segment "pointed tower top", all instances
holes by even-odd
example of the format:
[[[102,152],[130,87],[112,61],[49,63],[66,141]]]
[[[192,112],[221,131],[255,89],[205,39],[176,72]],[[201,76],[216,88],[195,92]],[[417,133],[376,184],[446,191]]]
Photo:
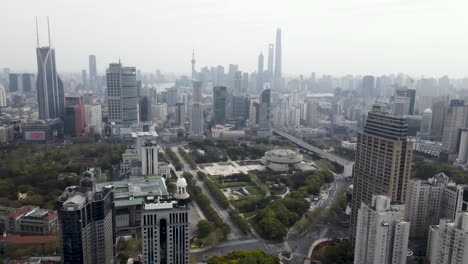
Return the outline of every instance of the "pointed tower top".
[[[51,47],[51,40],[50,27],[49,18],[47,15],[47,21],[48,31],[48,35],[49,47]]]
[[[37,16],[35,17],[36,23],[36,27],[37,41],[37,48],[40,46],[39,41],[39,36],[38,25]]]

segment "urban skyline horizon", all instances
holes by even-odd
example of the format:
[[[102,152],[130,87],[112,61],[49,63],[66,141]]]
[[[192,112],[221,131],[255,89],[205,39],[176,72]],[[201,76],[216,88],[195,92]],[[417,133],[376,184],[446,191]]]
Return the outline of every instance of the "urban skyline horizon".
[[[284,12],[284,5],[275,2],[247,3],[249,8],[240,8],[243,3],[218,3],[208,0],[197,3],[182,1],[175,3],[151,3],[143,10],[135,6],[127,6],[124,2],[98,3],[92,11],[85,5],[71,6],[60,1],[51,0],[42,3],[30,2],[25,10],[21,4],[5,3],[5,16],[0,17],[0,24],[5,25],[0,33],[6,40],[0,54],[3,59],[1,67],[8,67],[18,71],[32,71],[36,69],[34,51],[36,45],[35,16],[39,17],[41,35],[46,36],[45,16],[49,15],[51,19],[52,44],[57,50],[57,67],[59,72],[68,73],[87,68],[87,55],[96,54],[101,74],[109,63],[121,60],[146,72],[158,69],[166,73],[184,74],[190,72],[190,62],[192,50],[196,52],[197,66],[238,64],[243,71],[254,72],[257,67],[257,56],[262,52],[265,57],[268,53],[268,44],[275,42],[274,30],[280,27],[283,31],[283,72],[285,76],[309,75],[311,71],[335,75],[379,75],[403,72],[415,77],[424,76],[440,77],[446,75],[458,78],[467,77],[468,53],[463,52],[468,42],[460,33],[466,22],[462,11],[467,3],[453,0],[450,6],[441,1],[403,3],[399,1],[379,1],[357,0],[347,4],[333,1],[329,3],[309,2],[294,2],[288,5],[288,12]],[[176,17],[160,12],[154,14],[151,10],[167,10],[177,11]],[[266,3],[273,17],[257,16],[265,10]],[[130,18],[123,10],[140,14]],[[242,19],[236,20],[238,12],[242,12]]]

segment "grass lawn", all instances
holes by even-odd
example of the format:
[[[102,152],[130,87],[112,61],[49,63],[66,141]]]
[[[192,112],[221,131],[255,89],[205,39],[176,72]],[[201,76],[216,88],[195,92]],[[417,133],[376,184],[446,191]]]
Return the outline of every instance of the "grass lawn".
[[[254,186],[248,186],[250,187],[246,187],[246,190],[252,195],[259,196],[263,196],[262,192],[258,187]]]
[[[224,189],[222,188],[238,187],[242,187],[251,185],[254,183],[242,181],[232,181],[230,182],[215,182],[215,183],[219,188]]]

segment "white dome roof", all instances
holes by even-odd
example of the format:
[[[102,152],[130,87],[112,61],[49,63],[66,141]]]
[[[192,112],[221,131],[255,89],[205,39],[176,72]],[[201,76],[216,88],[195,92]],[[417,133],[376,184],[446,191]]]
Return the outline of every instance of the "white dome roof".
[[[432,110],[428,108],[426,109],[425,109],[423,113],[432,113]]]
[[[185,178],[181,177],[179,177],[176,183],[176,187],[187,187],[187,183]]]

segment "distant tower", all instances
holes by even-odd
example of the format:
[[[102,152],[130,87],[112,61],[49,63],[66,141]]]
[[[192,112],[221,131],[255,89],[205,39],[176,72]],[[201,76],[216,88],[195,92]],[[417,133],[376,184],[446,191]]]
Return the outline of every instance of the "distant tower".
[[[193,50],[191,63],[192,65],[192,79],[196,79],[196,73],[197,75],[195,67],[196,62],[194,52],[194,50]]]
[[[127,125],[131,125],[138,122],[138,113],[137,106],[138,104],[136,82],[136,67],[125,67],[120,63],[111,63],[106,71],[107,79],[107,97],[108,121],[109,123],[113,122],[117,124]]]
[[[96,56],[94,55],[89,55],[89,85],[92,90],[98,89],[97,88],[97,71],[96,60]]]
[[[6,105],[7,107],[6,92],[4,87],[0,85],[0,107],[6,107]]]
[[[200,81],[193,81],[193,96],[191,112],[190,132],[190,136],[195,137],[199,137],[203,136],[204,127],[203,120],[204,122],[203,115],[203,106],[202,102],[201,83]]]
[[[36,19],[37,39],[37,48],[36,48],[38,68],[37,83],[37,95],[39,114],[39,119],[45,120],[47,119],[64,118],[65,107],[64,104],[64,90],[62,81],[58,75],[56,70],[55,51],[51,46],[49,20],[47,20],[48,26],[48,35],[49,39],[48,46],[42,47],[39,46],[39,38],[37,22]]]
[[[256,89],[257,93],[259,93],[263,90],[264,78],[264,57],[262,53],[260,53],[260,55],[258,57],[258,63],[257,76],[257,80]]]
[[[270,106],[271,98],[271,89],[264,89],[260,95],[259,114],[259,125],[257,133],[258,138],[259,137],[265,137],[272,136],[271,121],[271,111]]]
[[[268,51],[268,82],[270,83],[270,87],[273,80],[273,72],[274,54],[274,44],[269,44]]]
[[[421,128],[421,137],[428,139],[430,136],[432,120],[432,113],[431,109],[427,108],[423,113],[422,115]]]
[[[275,59],[274,80],[274,86],[275,90],[277,90],[281,88],[282,70],[282,60],[281,39],[281,30],[279,27],[276,32],[276,40],[275,55]]]

